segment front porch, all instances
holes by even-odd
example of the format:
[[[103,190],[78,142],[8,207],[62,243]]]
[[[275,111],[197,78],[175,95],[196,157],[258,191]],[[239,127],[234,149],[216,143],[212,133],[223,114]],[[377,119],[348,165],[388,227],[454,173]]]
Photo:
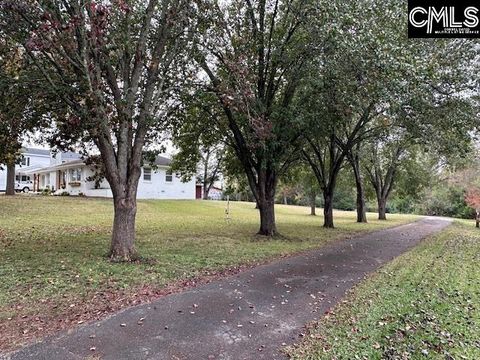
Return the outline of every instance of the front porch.
[[[27,173],[33,178],[33,191],[38,192],[47,189],[56,194],[60,194],[66,192],[71,195],[82,195],[96,197],[111,197],[112,195],[107,183],[103,181],[99,184],[90,179],[94,174],[94,171],[84,164],[83,160],[76,160],[70,162],[35,170]]]

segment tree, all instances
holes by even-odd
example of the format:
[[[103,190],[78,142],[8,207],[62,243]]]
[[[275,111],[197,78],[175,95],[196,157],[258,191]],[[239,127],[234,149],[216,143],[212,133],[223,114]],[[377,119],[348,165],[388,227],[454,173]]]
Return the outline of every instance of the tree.
[[[187,180],[195,176],[197,180],[197,183],[201,183],[203,191],[202,196],[204,200],[209,200],[209,193],[215,182],[219,180],[222,173],[222,165],[224,154],[224,148],[218,144],[216,145],[206,146],[200,145],[195,149],[188,149],[182,148],[181,151],[174,156],[172,164],[172,170],[177,172],[181,175],[183,180]]]
[[[444,121],[411,114],[411,105],[418,98],[430,108],[438,103],[440,93],[453,98],[468,88],[469,81],[467,75],[475,54],[474,45],[465,42],[443,41],[434,44],[426,41],[410,42],[405,36],[404,7],[397,2],[388,1],[374,4],[358,2],[353,5],[343,2],[335,2],[328,17],[334,20],[325,27],[324,36],[319,44],[320,50],[310,71],[311,75],[302,95],[301,107],[308,124],[305,136],[307,145],[304,149],[304,155],[314,171],[324,196],[324,227],[333,227],[333,197],[338,175],[346,158],[359,170],[361,159],[355,160],[363,143],[399,127],[413,132],[418,139],[420,133],[413,125],[413,121],[423,121],[423,134],[432,127],[438,130],[446,127]],[[458,131],[464,134],[473,127],[462,121]],[[357,184],[361,184],[361,172],[355,171]],[[422,113],[421,107],[414,106],[415,111]],[[361,210],[358,218],[364,220]],[[361,187],[357,185],[357,191],[361,193]],[[361,208],[361,194],[358,203]],[[405,117],[402,112],[410,114]]]
[[[458,89],[464,89],[461,85],[468,83],[461,77],[451,79],[442,79],[441,87],[447,87],[454,86],[457,90],[452,93],[440,92],[434,89],[427,92],[430,85],[429,83],[422,84],[415,92],[408,94],[411,98],[399,103],[397,107],[392,106],[389,112],[391,117],[384,119],[393,124],[388,131],[370,143],[366,155],[365,167],[370,181],[375,190],[378,206],[379,220],[386,220],[387,199],[391,193],[401,164],[414,158],[418,151],[423,151],[446,163],[458,157],[463,157],[471,151],[472,139],[471,133],[476,131],[478,124],[478,119],[475,114],[476,110],[470,98],[458,95]]]
[[[209,193],[213,185],[220,179],[222,163],[224,154],[224,149],[219,145],[211,147],[205,147],[200,149],[201,159],[201,173],[198,178],[202,184],[203,192],[203,199],[209,199]]]
[[[310,216],[316,216],[317,198],[319,194],[318,185],[317,181],[310,167],[306,164],[302,163],[298,172],[296,176],[297,182],[300,186],[301,190],[308,201],[308,205],[310,206]]]
[[[476,216],[475,215],[476,223],[476,227],[479,228],[480,226],[480,189],[477,187],[472,187],[467,190],[467,191],[465,195],[465,200],[468,205],[473,209],[475,210]]]
[[[360,160],[362,152],[361,151],[361,143],[359,143],[350,149],[347,153],[347,158],[352,168],[353,173],[355,181],[356,191],[356,201],[357,223],[367,223],[366,212],[366,205],[364,183],[361,168]]]
[[[401,157],[405,154],[407,147],[404,140],[400,134],[400,138],[392,138],[383,141],[379,140],[370,145],[368,149],[369,155],[365,167],[369,180],[375,191],[378,208],[378,220],[386,220],[387,202],[388,198],[391,193],[400,161]]]
[[[180,110],[170,124],[170,130],[172,134],[173,143],[180,151],[173,157],[172,170],[177,171],[185,181],[197,176],[197,182],[202,184],[203,192],[202,196],[204,200],[208,199],[209,192],[215,182],[219,180],[223,170],[223,164],[226,150],[222,133],[216,125],[222,121],[217,121],[217,117],[224,117],[217,104],[209,94],[198,92],[194,96],[184,95],[183,103],[186,106]]]
[[[100,153],[105,170],[105,176],[112,190],[114,202],[114,217],[110,255],[113,260],[130,261],[136,256],[135,241],[136,194],[142,166],[144,149],[156,138],[174,101],[174,91],[188,75],[181,69],[188,58],[185,52],[190,34],[187,30],[189,3],[185,1],[151,0],[145,1],[133,1],[113,0],[109,2],[89,0],[72,0],[57,2],[45,0],[32,1],[18,0],[1,2],[1,26],[12,41],[21,45],[31,60],[42,73],[48,85],[56,97],[66,108],[64,116],[56,118],[56,145],[63,147],[74,145],[78,140],[82,143],[94,143]]]
[[[299,194],[299,188],[297,184],[291,184],[280,180],[279,182],[278,189],[277,194],[278,192],[278,197],[277,202],[279,202],[285,205],[289,205],[289,198],[290,200],[290,204],[294,204],[296,198]]]
[[[433,154],[425,152],[419,145],[413,145],[408,150],[408,155],[403,158],[397,171],[394,187],[391,193],[388,207],[391,212],[404,213],[413,213],[418,209],[417,205],[423,201],[422,197],[426,189],[430,189],[438,183],[440,175],[439,171],[442,165],[439,161],[438,157]]]
[[[309,1],[287,0],[269,2],[261,0],[255,2],[235,0],[224,3],[206,0],[198,3],[200,15],[198,48],[196,59],[206,78],[204,88],[216,97],[218,104],[225,115],[218,127],[222,130],[228,146],[232,148],[241,165],[257,204],[260,215],[259,235],[272,236],[277,233],[274,208],[274,200],[278,179],[296,159],[299,147],[295,144],[302,131],[295,123],[295,115],[292,111],[292,100],[304,75],[305,64],[311,54],[308,28],[312,13],[312,5]]]
[[[7,172],[6,195],[15,195],[15,165],[21,158],[22,140],[28,133],[40,128],[47,120],[41,116],[46,107],[38,98],[37,94],[40,90],[38,86],[39,80],[39,73],[31,70],[31,64],[21,48],[10,42],[6,37],[0,40],[0,96],[1,100],[0,105],[0,164],[6,164]],[[36,92],[31,90],[36,87]]]
[[[449,159],[448,163],[441,163],[434,179],[422,193],[418,203],[419,210],[423,213],[429,215],[437,215],[464,218],[470,218],[476,214],[476,208],[469,205],[466,200],[467,194],[475,195],[476,189],[479,189],[478,182],[480,171],[480,165],[478,159],[478,148],[470,152],[468,157],[463,157],[460,159]],[[468,197],[476,198],[473,195]]]
[[[314,216],[316,215],[317,195],[319,195],[319,190],[317,181],[309,165],[302,161],[298,161],[286,172],[282,176],[279,181],[278,190],[277,203],[289,204],[308,206],[310,207],[310,215]]]
[[[334,21],[323,28],[324,37],[317,46],[321,49],[310,70],[310,77],[300,96],[299,105],[304,116],[306,145],[303,150],[303,155],[312,168],[322,192],[324,201],[324,227],[334,228],[333,209],[334,193],[339,173],[347,157],[356,158],[350,152],[367,138],[375,134],[376,128],[371,126],[372,121],[381,109],[382,101],[389,93],[394,84],[393,77],[398,75],[393,70],[397,65],[396,61],[405,61],[395,58],[395,49],[391,49],[393,58],[387,59],[383,57],[384,44],[378,41],[379,34],[386,29],[380,29],[384,24],[375,24],[380,27],[365,26],[366,22],[370,24],[369,17],[384,10],[383,6],[376,6],[366,16],[361,6],[349,8],[346,16]],[[340,4],[330,10],[329,18],[336,19],[338,12],[344,14],[346,4]]]

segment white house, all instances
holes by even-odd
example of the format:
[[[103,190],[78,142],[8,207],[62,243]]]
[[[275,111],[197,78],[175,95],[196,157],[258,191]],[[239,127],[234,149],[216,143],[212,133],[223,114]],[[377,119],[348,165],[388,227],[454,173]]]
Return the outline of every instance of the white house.
[[[216,200],[222,200],[223,192],[223,190],[222,189],[218,187],[213,186],[210,188],[209,195],[209,199]]]
[[[34,170],[50,165],[51,160],[50,151],[48,150],[32,148],[23,148],[21,152],[22,153],[22,157],[19,164],[16,165],[15,170],[15,175],[16,181],[26,182],[34,179],[30,176],[30,171]],[[5,191],[6,189],[6,175],[7,173],[5,164],[0,168],[0,192]]]
[[[95,173],[94,169],[90,166],[85,164],[78,154],[70,153],[62,153],[52,159],[52,164],[49,166],[33,170],[29,174],[33,178],[34,186],[34,191],[39,191],[47,188],[57,193],[67,192],[72,195],[81,195],[99,197],[113,197],[109,185],[105,178],[100,184],[96,184],[91,178]],[[148,166],[143,167],[137,193],[138,199],[195,199],[195,179],[188,182],[182,182],[181,179],[170,171],[171,160],[162,156],[158,156],[152,168]]]

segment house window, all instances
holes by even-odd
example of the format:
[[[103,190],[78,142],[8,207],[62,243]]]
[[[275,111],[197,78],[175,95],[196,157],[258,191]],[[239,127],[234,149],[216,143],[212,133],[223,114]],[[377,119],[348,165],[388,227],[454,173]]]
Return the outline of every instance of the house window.
[[[70,181],[74,182],[81,181],[82,177],[82,170],[79,168],[75,168],[77,169],[71,169],[70,172]]]
[[[143,171],[144,171],[143,173],[143,177],[144,181],[151,181],[152,179],[152,170],[149,168],[144,168]]]
[[[171,170],[167,170],[166,173],[165,181],[167,182],[171,182],[173,181],[173,177],[172,172]]]
[[[20,164],[23,166],[30,166],[30,158],[28,157],[23,157],[21,160]]]

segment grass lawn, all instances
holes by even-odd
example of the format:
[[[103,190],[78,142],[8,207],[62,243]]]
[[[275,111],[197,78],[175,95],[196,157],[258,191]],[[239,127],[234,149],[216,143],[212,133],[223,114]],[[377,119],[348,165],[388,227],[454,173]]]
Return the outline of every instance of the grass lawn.
[[[480,231],[475,229],[472,221],[456,221],[453,225],[437,235],[431,237],[412,250],[388,264],[351,292],[346,299],[321,321],[311,326],[310,332],[302,343],[288,350],[291,357],[298,360],[316,359],[480,359]]]
[[[416,216],[390,215],[387,222],[376,221],[375,214],[369,214],[370,224],[356,224],[354,212],[335,212],[336,230],[322,229],[322,216],[311,217],[308,208],[276,205],[278,229],[284,237],[279,239],[260,240],[254,236],[259,224],[258,214],[252,203],[231,202],[231,220],[227,223],[224,217],[225,203],[210,201],[139,201],[137,220],[137,248],[141,255],[151,260],[147,263],[127,264],[110,263],[105,257],[109,246],[113,209],[111,200],[61,197],[19,196],[12,197],[0,196],[0,349],[12,348],[29,339],[104,316],[123,307],[141,302],[192,284],[184,279],[204,277],[211,273],[221,273],[236,266],[255,263],[320,246],[329,241],[358,232],[375,230],[415,220]]]

